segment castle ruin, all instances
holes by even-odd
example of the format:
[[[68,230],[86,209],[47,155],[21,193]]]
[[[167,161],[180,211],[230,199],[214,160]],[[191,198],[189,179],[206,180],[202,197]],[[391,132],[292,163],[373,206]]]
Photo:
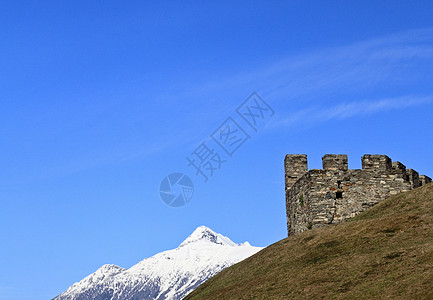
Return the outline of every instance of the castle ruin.
[[[347,155],[326,154],[323,158],[323,169],[314,169],[308,170],[307,161],[307,155],[297,154],[285,156],[285,186],[288,235],[292,235],[309,229],[342,222],[347,219],[351,218],[390,196],[422,186],[432,181],[430,177],[418,174],[415,170],[406,168],[403,164],[397,161],[393,162],[387,155],[363,155],[362,160],[362,169],[348,169],[348,160]]]

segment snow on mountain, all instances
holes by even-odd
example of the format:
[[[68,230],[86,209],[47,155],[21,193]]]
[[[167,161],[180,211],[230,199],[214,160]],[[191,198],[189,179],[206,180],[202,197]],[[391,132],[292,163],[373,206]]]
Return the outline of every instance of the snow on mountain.
[[[119,300],[172,299],[181,299],[202,283],[222,270],[258,252],[263,248],[251,246],[248,242],[241,244],[235,243],[228,238],[204,226],[200,226],[176,249],[165,251],[143,260],[129,269],[125,269],[115,265],[105,265],[79,282],[68,288],[65,292],[54,298],[54,300]]]

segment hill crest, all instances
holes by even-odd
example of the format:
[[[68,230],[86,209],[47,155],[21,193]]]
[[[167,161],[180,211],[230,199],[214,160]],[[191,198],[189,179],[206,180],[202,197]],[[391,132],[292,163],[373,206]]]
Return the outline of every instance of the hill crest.
[[[351,299],[375,299],[379,298],[402,299],[433,299],[433,183],[420,188],[393,196],[383,201],[374,207],[343,223],[309,230],[286,238],[266,248],[245,260],[223,271],[206,282],[189,295],[186,299],[312,299],[320,298]]]

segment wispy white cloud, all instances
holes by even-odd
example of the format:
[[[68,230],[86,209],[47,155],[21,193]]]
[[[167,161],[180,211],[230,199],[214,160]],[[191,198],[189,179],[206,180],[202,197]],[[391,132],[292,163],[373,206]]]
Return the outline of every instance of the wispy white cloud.
[[[400,97],[363,101],[358,101],[342,103],[329,108],[317,107],[310,107],[290,114],[283,118],[278,119],[274,122],[270,124],[269,128],[291,127],[316,125],[334,119],[339,120],[346,119],[357,116],[370,115],[386,111],[404,109],[410,107],[433,104],[433,96],[422,97],[409,95]]]
[[[266,93],[267,98],[274,98],[278,101],[287,101],[287,99],[297,99],[314,98],[337,94],[343,91],[356,93],[371,88],[376,88],[381,85],[399,84],[418,80],[423,72],[414,72],[409,68],[421,64],[433,65],[433,30],[424,30],[405,32],[387,37],[357,43],[340,47],[325,49],[277,62],[275,67],[268,70],[260,81],[266,85],[259,88]]]
[[[402,32],[337,47],[331,47],[297,55],[292,55],[258,67],[254,71],[225,77],[206,84],[192,87],[183,93],[177,93],[177,97],[189,97],[215,100],[208,101],[209,113],[216,114],[213,107],[223,104],[235,106],[232,95],[246,95],[253,90],[258,91],[275,109],[280,118],[275,117],[273,122],[267,128],[278,128],[302,125],[312,126],[333,119],[342,119],[358,116],[369,115],[386,111],[402,109],[409,107],[433,104],[433,89],[420,91],[410,85],[433,81],[425,75],[433,68],[433,28],[427,28]],[[364,96],[367,100],[354,101]],[[205,114],[206,108],[201,112]]]
[[[308,119],[309,125],[335,118],[346,118],[357,115],[372,114],[391,109],[402,109],[409,106],[430,104],[433,93],[424,92],[424,97],[407,95],[419,92],[411,89],[397,92],[395,88],[425,79],[425,71],[433,67],[433,28],[428,28],[402,32],[337,47],[330,47],[290,56],[265,63],[251,71],[221,77],[217,80],[202,84],[185,85],[183,89],[171,89],[165,97],[170,98],[172,104],[181,101],[196,108],[194,123],[186,122],[176,129],[179,133],[183,132],[181,141],[169,138],[173,143],[163,143],[164,147],[170,147],[183,142],[194,143],[194,140],[204,138],[199,133],[191,140],[191,130],[198,132],[198,128],[205,128],[222,120],[252,91],[258,91],[275,109],[279,115],[290,116],[276,121],[273,126],[289,126]],[[347,99],[358,99],[368,93],[370,100],[348,102]],[[382,95],[391,96],[384,99]],[[333,107],[328,109],[322,107]]]
[[[408,66],[428,60],[431,64],[433,60],[433,28],[422,29],[400,32],[391,35],[340,46],[314,50],[310,52],[278,59],[272,62],[265,63],[252,71],[231,75],[200,85],[189,86],[184,90],[177,90],[175,95],[170,95],[173,99],[184,98],[196,98],[201,99],[209,105],[228,101],[230,95],[242,90],[245,96],[253,90],[258,90],[265,96],[273,101],[285,101],[302,97],[313,97],[323,94],[331,94],[343,88],[350,90],[359,90],[386,82],[397,82],[402,79],[395,71],[402,72],[405,81],[418,78],[415,72],[404,72]]]

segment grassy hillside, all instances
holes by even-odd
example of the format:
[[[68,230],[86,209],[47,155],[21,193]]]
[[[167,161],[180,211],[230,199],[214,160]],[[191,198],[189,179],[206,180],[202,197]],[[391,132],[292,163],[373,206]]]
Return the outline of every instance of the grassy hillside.
[[[284,239],[266,248],[255,255],[225,270],[205,283],[185,299],[365,299],[433,299],[433,183],[421,188],[392,197],[353,219],[342,224],[315,229]]]

